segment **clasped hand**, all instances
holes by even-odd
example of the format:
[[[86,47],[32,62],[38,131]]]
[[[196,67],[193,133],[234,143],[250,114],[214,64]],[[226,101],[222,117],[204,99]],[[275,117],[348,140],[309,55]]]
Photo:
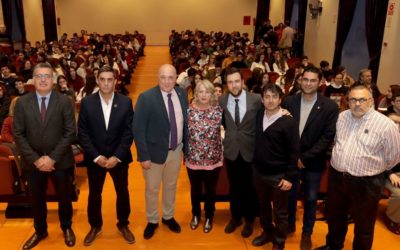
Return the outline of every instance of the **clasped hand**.
[[[44,155],[34,162],[34,164],[39,171],[47,172],[51,172],[51,171],[55,170],[54,163],[55,165],[55,161],[48,156],[46,155]]]
[[[100,156],[96,163],[100,166],[104,168],[110,169],[115,167],[118,163],[119,162],[118,159],[114,156],[109,157],[111,158],[107,158],[104,156]]]

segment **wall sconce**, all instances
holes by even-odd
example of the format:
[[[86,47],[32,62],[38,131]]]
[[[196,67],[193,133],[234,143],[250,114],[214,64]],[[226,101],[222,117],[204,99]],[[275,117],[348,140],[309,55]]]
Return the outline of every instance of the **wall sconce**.
[[[321,15],[323,7],[322,6],[323,3],[322,0],[317,0],[319,1],[313,3],[309,3],[309,9],[311,14],[311,18],[314,19],[316,19],[318,15]]]

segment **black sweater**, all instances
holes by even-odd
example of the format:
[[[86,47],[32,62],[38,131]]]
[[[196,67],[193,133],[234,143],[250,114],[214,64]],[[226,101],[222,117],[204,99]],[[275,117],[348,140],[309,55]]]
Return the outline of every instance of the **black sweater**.
[[[290,116],[285,115],[281,117],[272,124],[263,132],[263,124],[264,108],[258,112],[256,122],[256,143],[254,161],[254,166],[260,174],[267,175],[284,174],[284,179],[291,181],[297,173],[297,163],[300,152],[299,133],[298,124],[296,120]]]

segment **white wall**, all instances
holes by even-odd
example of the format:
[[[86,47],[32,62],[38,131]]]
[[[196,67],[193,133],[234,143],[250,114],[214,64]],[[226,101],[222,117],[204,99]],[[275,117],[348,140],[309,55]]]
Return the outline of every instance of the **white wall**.
[[[40,41],[45,39],[44,27],[43,14],[42,4],[40,0],[31,0],[29,1],[24,1],[23,6],[24,4],[24,16],[25,22],[26,38],[27,40],[32,42],[33,46],[36,41]]]
[[[381,92],[385,93],[389,86],[393,84],[400,84],[399,69],[400,45],[399,47],[400,35],[400,0],[389,0],[389,5],[394,2],[395,6],[394,16],[387,16],[384,35],[380,61],[379,72],[377,82],[381,91]],[[387,46],[384,46],[386,42]]]
[[[319,62],[322,60],[326,60],[332,64],[334,53],[336,36],[337,22],[338,17],[337,16],[339,4],[339,0],[331,0],[327,1],[323,1],[323,9],[322,14],[315,19],[311,19],[309,7],[307,8],[306,25],[305,32],[304,49],[304,53],[308,56],[310,61],[314,63],[314,65],[319,66]],[[310,0],[307,2],[311,3],[314,1]]]
[[[285,5],[285,0],[270,0],[270,6],[269,19],[271,20],[271,24],[274,26],[278,25],[280,23],[284,23]]]
[[[58,28],[58,33],[61,34],[65,32],[70,35],[75,32],[85,29],[89,32],[108,33],[123,33],[127,31],[133,32],[136,29],[147,35],[148,44],[160,44],[164,45],[168,44],[168,37],[172,29],[181,30],[197,28],[206,31],[233,31],[248,32],[252,38],[254,31],[253,25],[247,26],[243,26],[243,16],[250,16],[255,19],[256,11],[256,0],[174,0],[167,1],[161,0],[116,0],[109,1],[87,0],[56,0],[57,17],[61,18],[61,24]]]

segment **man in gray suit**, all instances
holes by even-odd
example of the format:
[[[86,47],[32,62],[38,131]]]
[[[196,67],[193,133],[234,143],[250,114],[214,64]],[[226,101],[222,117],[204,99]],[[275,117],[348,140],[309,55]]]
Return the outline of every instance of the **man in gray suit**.
[[[252,179],[252,163],[255,145],[256,123],[256,116],[257,112],[261,107],[261,97],[257,94],[250,93],[243,89],[244,83],[241,73],[238,68],[227,68],[225,75],[229,92],[220,97],[220,104],[224,110],[223,122],[225,129],[224,150],[224,154],[230,186],[230,200],[231,220],[225,228],[225,233],[232,233],[236,228],[242,224],[242,216],[245,220],[245,224],[241,233],[242,237],[248,238],[253,233],[253,224],[256,214],[257,202],[256,193],[253,186]]]
[[[153,236],[159,221],[158,200],[161,183],[163,184],[162,199],[162,223],[167,225],[171,231],[178,233],[182,230],[174,218],[174,213],[176,186],[181,164],[182,151],[186,138],[186,114],[188,106],[187,93],[182,89],[175,86],[176,76],[176,70],[171,64],[165,64],[160,67],[158,74],[158,85],[141,94],[138,99],[136,104],[135,115],[133,121],[133,131],[137,152],[138,160],[142,165],[145,182],[146,215],[148,223],[144,231],[144,238],[149,239]]]
[[[30,249],[34,247],[43,239],[47,237],[47,226],[46,217],[47,213],[46,200],[47,179],[51,176],[57,193],[59,204],[59,216],[61,227],[64,233],[65,244],[71,248],[75,243],[75,236],[71,228],[72,220],[71,183],[71,177],[74,165],[74,160],[71,145],[75,132],[75,123],[74,108],[72,103],[68,97],[59,94],[53,90],[53,72],[50,64],[44,63],[40,63],[33,69],[33,79],[36,91],[27,95],[20,97],[16,104],[15,108],[13,128],[15,141],[22,157],[22,166],[26,174],[32,197],[32,206],[34,221],[35,232],[28,241],[24,244],[23,249]]]

